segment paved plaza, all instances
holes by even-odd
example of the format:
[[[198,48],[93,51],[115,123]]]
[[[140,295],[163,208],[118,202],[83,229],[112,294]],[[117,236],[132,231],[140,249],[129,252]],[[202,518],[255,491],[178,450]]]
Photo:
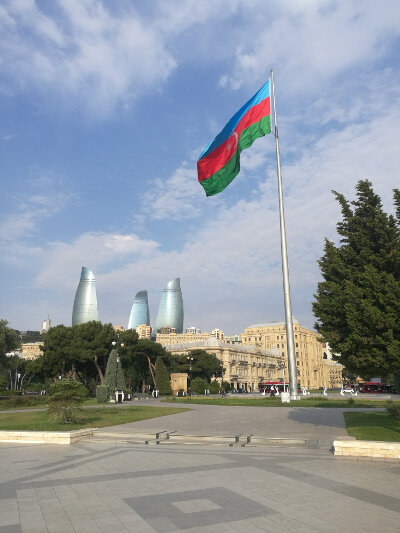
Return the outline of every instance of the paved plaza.
[[[0,533],[128,532],[147,533],[180,532],[305,532],[309,533],[358,531],[394,533],[399,531],[400,511],[400,463],[337,458],[332,455],[325,442],[346,434],[340,409],[261,408],[206,406],[194,406],[193,411],[116,427],[115,431],[179,430],[202,434],[208,419],[209,433],[220,434],[236,429],[276,437],[280,426],[281,436],[287,435],[321,440],[324,444],[313,449],[302,447],[244,447],[181,445],[146,445],[88,440],[69,446],[14,444],[0,443],[1,472],[0,489]]]

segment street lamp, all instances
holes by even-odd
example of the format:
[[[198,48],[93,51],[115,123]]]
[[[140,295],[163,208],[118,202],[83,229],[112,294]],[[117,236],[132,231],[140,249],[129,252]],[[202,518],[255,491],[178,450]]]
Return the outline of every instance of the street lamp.
[[[124,347],[124,344],[119,342],[119,338],[117,343],[117,341],[112,341],[112,344],[115,348],[117,352],[116,365],[115,384],[115,390],[117,394],[118,380],[118,374],[120,359],[118,351],[118,347]]]
[[[191,375],[192,367],[192,363],[194,359],[193,357],[188,355],[187,358],[187,360],[189,364],[189,372],[188,376],[189,386],[189,391],[190,389]]]
[[[284,363],[280,363],[279,368],[280,369],[282,370],[283,374],[283,391],[286,392],[285,381],[285,365]]]

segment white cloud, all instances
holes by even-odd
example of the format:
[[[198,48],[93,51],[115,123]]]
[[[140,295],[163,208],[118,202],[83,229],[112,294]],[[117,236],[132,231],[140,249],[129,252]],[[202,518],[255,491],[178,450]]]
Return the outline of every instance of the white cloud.
[[[188,166],[184,162],[174,173],[171,177],[165,180],[159,179],[153,180],[150,188],[141,198],[142,205],[141,210],[145,216],[157,220],[167,219],[176,220],[181,220],[198,216],[201,213],[200,200],[204,194],[197,180],[195,165]]]
[[[124,105],[145,91],[164,81],[176,66],[175,60],[165,48],[162,36],[149,22],[141,18],[131,5],[118,3],[120,10],[113,12],[110,6],[94,0],[59,0],[52,8],[52,15],[45,13],[43,5],[33,1],[19,1],[9,0],[3,7],[0,14],[5,23],[2,27],[0,51],[3,57],[1,69],[21,84],[32,84],[41,89],[47,89],[50,85],[58,94],[78,97],[95,116],[101,117],[109,113],[118,104]]]
[[[221,77],[220,83],[224,86],[230,85],[236,89],[250,80],[259,79],[260,72],[265,72],[269,66],[275,67],[285,92],[316,92],[322,83],[328,82],[335,76],[351,68],[357,69],[362,65],[371,67],[375,61],[383,56],[388,47],[399,34],[400,4],[395,0],[387,0],[383,9],[381,4],[371,1],[358,3],[326,0],[315,2],[294,2],[287,0],[273,6],[270,2],[260,2],[256,8],[259,16],[252,18],[252,27],[246,39],[245,31],[241,36],[240,45],[236,48],[234,74],[224,73]]]
[[[65,187],[61,179],[50,172],[42,169],[32,169],[25,192],[17,195],[8,195],[13,209],[11,214],[3,215],[0,219],[0,244],[10,243],[16,245],[18,240],[26,241],[36,229],[39,223],[44,220],[51,217],[65,208],[72,198],[77,196],[73,193],[69,192]]]

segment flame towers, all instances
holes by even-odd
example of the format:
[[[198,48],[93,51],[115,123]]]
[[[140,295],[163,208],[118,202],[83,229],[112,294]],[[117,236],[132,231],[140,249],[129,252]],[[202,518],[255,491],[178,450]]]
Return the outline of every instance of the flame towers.
[[[182,294],[180,284],[180,278],[176,278],[170,281],[169,281],[165,289],[163,290],[161,298],[156,323],[155,332],[158,333],[164,327],[168,327],[175,328],[177,333],[183,333],[183,321],[184,315]]]
[[[147,290],[143,290],[138,292],[135,297],[132,307],[131,311],[128,325],[128,329],[134,329],[138,326],[144,324],[150,326],[150,318],[148,302],[148,294]]]
[[[96,292],[96,283],[94,275],[88,268],[82,267],[81,275],[74,302],[72,317],[72,326],[94,320],[98,321],[97,299]]]

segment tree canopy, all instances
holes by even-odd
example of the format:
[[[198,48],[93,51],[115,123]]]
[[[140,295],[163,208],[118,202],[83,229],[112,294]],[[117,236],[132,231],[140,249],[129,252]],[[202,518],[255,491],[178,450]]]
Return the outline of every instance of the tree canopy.
[[[171,356],[161,344],[145,339],[141,339],[134,343],[130,344],[126,342],[130,335],[128,332],[134,330],[127,330],[120,335],[121,342],[124,342],[124,347],[121,347],[120,351],[122,358],[122,365],[125,370],[125,373],[128,384],[135,389],[144,391],[146,385],[150,385],[156,388],[155,377],[155,368],[157,356],[161,358],[168,369],[171,365]]]
[[[172,372],[188,372],[190,379],[196,378],[198,377],[203,379],[208,383],[210,382],[212,377],[221,377],[223,373],[223,366],[220,360],[216,356],[215,354],[211,354],[202,349],[194,349],[189,352],[188,355],[179,355],[174,357],[174,362],[172,368]]]
[[[50,328],[44,339],[43,355],[35,361],[38,373],[48,377],[59,375],[63,377],[72,377],[80,381],[88,388],[98,381],[103,382],[107,359],[114,341],[117,335],[111,324],[102,324],[97,321],[91,321],[86,323],[68,327],[61,325]]]
[[[349,202],[342,194],[332,191],[341,207],[342,219],[336,226],[340,239],[339,246],[326,238],[323,258],[318,260],[323,280],[318,285],[313,308],[317,321],[315,326],[324,341],[329,343],[332,350],[341,356],[336,358],[343,364],[348,371],[366,378],[377,376],[388,378],[400,370],[400,190],[394,190],[395,215],[390,215],[384,212],[380,197],[374,193],[371,182],[363,180],[356,185],[356,200]]]
[[[16,355],[14,356],[7,357],[6,354],[20,347],[21,341],[20,337],[17,331],[8,327],[8,321],[4,319],[0,319],[0,377],[3,383],[8,383],[8,386],[12,389],[17,388],[18,384],[18,373],[22,373],[22,371],[25,367],[25,363],[23,359]]]

